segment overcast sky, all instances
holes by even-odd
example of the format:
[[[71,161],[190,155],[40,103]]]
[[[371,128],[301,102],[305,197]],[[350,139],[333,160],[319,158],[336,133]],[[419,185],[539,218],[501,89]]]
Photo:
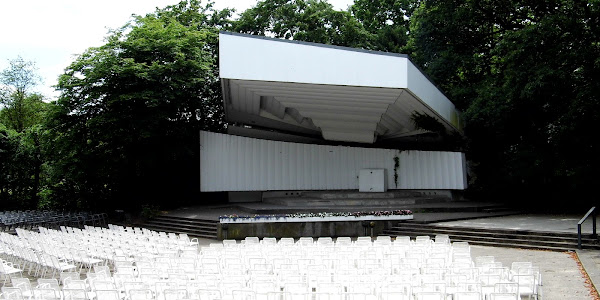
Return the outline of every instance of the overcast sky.
[[[102,45],[109,28],[117,28],[125,24],[130,18],[132,14],[142,15],[154,11],[156,7],[162,7],[178,3],[180,0],[105,0],[101,1],[87,0],[3,0],[0,5],[0,27],[2,31],[0,38],[0,71],[7,67],[9,59],[13,59],[20,55],[24,59],[34,61],[39,69],[38,73],[43,77],[43,83],[35,90],[50,98],[55,98],[57,94],[51,86],[57,84],[57,78],[69,64],[73,61],[74,55],[82,53],[87,48]],[[251,7],[258,1],[255,0],[215,0],[215,8],[220,9],[227,7],[233,7],[239,12]],[[354,0],[328,0],[335,8],[345,10]]]

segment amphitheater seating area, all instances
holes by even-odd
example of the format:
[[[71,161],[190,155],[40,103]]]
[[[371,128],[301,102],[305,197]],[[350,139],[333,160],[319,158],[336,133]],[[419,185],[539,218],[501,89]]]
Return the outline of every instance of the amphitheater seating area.
[[[1,274],[3,282],[1,299],[145,300],[216,299],[271,300],[365,300],[369,299],[430,300],[537,299],[541,293],[542,281],[540,270],[529,262],[517,262],[505,267],[492,256],[471,257],[469,243],[451,242],[448,236],[420,236],[415,239],[400,237],[393,239],[388,236],[349,238],[311,237],[278,239],[249,237],[242,241],[228,240],[200,247],[197,239],[191,239],[186,235],[152,231],[145,229],[110,225],[106,228],[86,225],[82,228],[60,226],[58,230],[41,227],[36,230],[17,229],[17,235],[0,233]]]
[[[104,213],[78,212],[63,212],[48,210],[29,210],[25,211],[4,211],[0,212],[0,230],[9,230],[15,228],[22,228],[37,229],[38,227],[55,228],[59,228],[59,226],[68,226],[81,228],[85,225],[100,226],[106,226],[107,215]]]

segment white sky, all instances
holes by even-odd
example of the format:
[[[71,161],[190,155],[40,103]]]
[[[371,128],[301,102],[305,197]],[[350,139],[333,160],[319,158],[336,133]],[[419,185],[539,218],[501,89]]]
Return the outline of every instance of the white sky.
[[[87,48],[102,45],[109,28],[118,28],[130,20],[132,14],[142,15],[154,11],[156,7],[162,8],[168,5],[176,4],[180,0],[105,0],[101,1],[89,0],[0,0],[0,27],[2,31],[0,38],[0,70],[4,70],[8,65],[8,60],[13,59],[20,55],[24,59],[34,61],[39,69],[38,73],[43,79],[43,83],[35,89],[50,99],[58,96],[53,87],[57,82],[57,78],[72,61],[75,55],[83,52]],[[255,5],[257,0],[215,0],[215,9],[221,9],[227,7],[235,8],[239,13]],[[355,0],[328,0],[337,9],[345,10]]]

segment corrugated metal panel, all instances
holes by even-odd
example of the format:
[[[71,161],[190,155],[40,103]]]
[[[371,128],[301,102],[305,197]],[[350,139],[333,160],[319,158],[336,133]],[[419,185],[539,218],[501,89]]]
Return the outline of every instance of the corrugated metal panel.
[[[335,190],[358,189],[358,177],[360,169],[385,169],[388,189],[453,189],[460,190],[466,188],[465,156],[460,152],[405,151],[382,149],[316,145],[264,140],[202,131],[200,136],[201,148],[201,191],[255,191],[278,190]],[[399,159],[398,187],[394,181],[394,159],[397,155]]]

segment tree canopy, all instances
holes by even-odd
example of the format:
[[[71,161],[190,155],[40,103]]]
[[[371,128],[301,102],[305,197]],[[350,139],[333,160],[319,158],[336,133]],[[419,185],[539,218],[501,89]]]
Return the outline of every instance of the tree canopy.
[[[269,34],[279,38],[289,39],[360,48],[371,48],[371,37],[362,25],[350,12],[335,10],[331,4],[323,0],[267,0],[258,2],[256,6],[245,11],[241,14],[238,20],[233,23],[232,31],[257,35],[264,35]]]
[[[346,11],[337,11],[325,0],[263,0],[233,19],[231,10],[217,11],[197,0],[185,0],[143,16],[135,16],[124,26],[110,32],[103,46],[90,48],[74,60],[60,77],[57,88],[61,93],[57,101],[49,105],[31,89],[39,82],[33,63],[17,58],[0,76],[3,89],[0,106],[0,160],[11,162],[0,164],[0,201],[8,200],[26,207],[133,208],[143,203],[177,204],[179,200],[199,199],[199,130],[222,131],[227,126],[223,120],[221,88],[218,76],[218,31],[223,30],[374,50],[407,53],[464,113],[466,141],[459,148],[467,153],[470,168],[468,196],[478,199],[520,200],[524,198],[538,206],[550,200],[569,198],[571,203],[586,205],[591,202],[581,196],[590,191],[599,178],[596,171],[600,166],[596,128],[600,118],[600,29],[599,1],[540,1],[358,0]]]
[[[194,0],[164,8],[145,16],[137,16],[125,26],[111,32],[105,45],[89,49],[75,60],[59,79],[58,90],[62,92],[52,111],[49,126],[54,129],[53,142],[56,146],[53,179],[56,196],[73,201],[70,205],[85,207],[117,206],[130,207],[140,203],[166,202],[197,197],[199,177],[199,149],[198,130],[223,130],[223,124],[216,55],[218,30],[228,12],[216,12]]]
[[[41,81],[34,62],[25,60],[21,56],[9,61],[9,66],[0,73],[0,163],[0,201],[7,207],[29,207],[37,204],[41,183],[41,177],[43,160],[42,153],[41,137],[44,133],[42,128],[49,104],[43,101],[42,95],[36,93],[32,90]]]
[[[599,121],[599,98],[600,84],[597,80],[600,64],[599,3],[580,1],[533,2],[529,1],[465,1],[423,1],[411,19],[411,36],[409,42],[413,57],[465,113],[469,143],[468,155],[473,167],[473,189],[507,198],[540,197],[535,203],[572,197],[576,198],[573,202],[587,202],[580,197],[591,191],[594,182],[599,179],[593,170],[598,168],[598,142],[593,124]]]
[[[21,133],[28,128],[43,121],[45,109],[45,104],[41,95],[32,91],[35,86],[40,83],[41,78],[37,73],[37,69],[34,62],[25,60],[21,56],[9,61],[9,66],[0,73],[0,122],[9,128]]]

